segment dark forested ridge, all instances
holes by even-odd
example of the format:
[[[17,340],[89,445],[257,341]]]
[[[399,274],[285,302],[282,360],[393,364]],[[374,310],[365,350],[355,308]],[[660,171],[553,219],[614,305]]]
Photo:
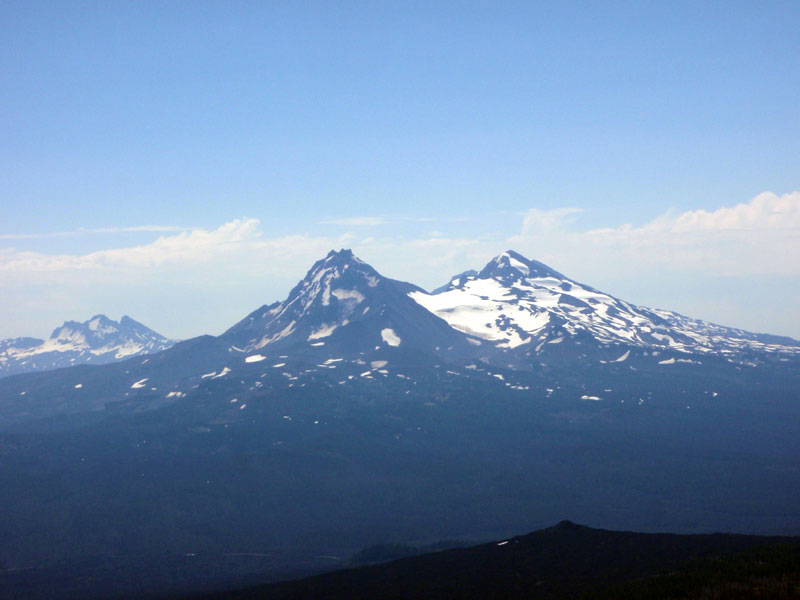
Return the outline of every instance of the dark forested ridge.
[[[524,535],[468,548],[455,549],[397,560],[389,563],[339,571],[300,580],[186,598],[198,600],[247,599],[283,600],[313,598],[322,600],[432,598],[468,599],[489,598],[583,598],[587,599],[697,597],[715,590],[727,592],[726,598],[790,598],[800,596],[800,538],[775,538],[722,534],[694,535],[646,534],[594,529],[563,521],[554,527]]]

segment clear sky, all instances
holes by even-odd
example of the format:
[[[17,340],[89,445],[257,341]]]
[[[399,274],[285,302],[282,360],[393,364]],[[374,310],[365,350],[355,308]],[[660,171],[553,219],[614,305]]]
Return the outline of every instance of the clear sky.
[[[0,336],[46,335],[65,319],[85,320],[94,314],[128,315],[171,337],[218,333],[259,305],[283,298],[309,266],[332,247],[349,247],[383,273],[430,288],[510,247],[620,298],[738,327],[800,337],[800,2],[549,2],[25,2],[0,2]]]

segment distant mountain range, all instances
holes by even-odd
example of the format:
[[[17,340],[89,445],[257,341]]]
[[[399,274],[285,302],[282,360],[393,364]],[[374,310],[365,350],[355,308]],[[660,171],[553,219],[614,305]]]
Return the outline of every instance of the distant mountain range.
[[[666,355],[657,362],[681,360],[681,355],[716,355],[747,362],[766,356],[800,356],[800,342],[787,337],[751,333],[686,317],[673,312],[638,307],[575,281],[538,262],[509,250],[491,260],[480,272],[470,271],[453,277],[448,284],[429,294],[413,284],[388,279],[346,250],[340,250],[317,262],[283,302],[263,306],[221,335],[245,353],[262,350],[294,352],[325,346],[329,351],[372,354],[383,346],[403,347],[457,362],[466,358],[507,365],[510,361],[515,369],[530,370],[539,356],[555,355],[565,358],[570,354],[623,362],[631,351],[654,356]]]
[[[455,361],[470,359],[529,371],[540,357],[555,356],[568,361],[578,357],[619,362],[627,360],[631,352],[658,357],[661,364],[695,360],[687,355],[714,355],[749,364],[770,356],[800,356],[800,342],[787,337],[754,333],[697,320],[669,311],[639,307],[575,281],[541,263],[509,250],[492,259],[482,270],[462,272],[431,294],[412,284],[386,278],[347,250],[340,250],[317,262],[284,301],[262,306],[219,336],[239,352],[302,352],[314,348],[327,347],[315,354],[372,354],[383,346],[401,347]],[[87,364],[102,364],[166,350],[176,343],[124,315],[118,323],[101,314],[81,323],[70,321],[55,329],[48,340],[24,337],[0,340],[0,376]]]
[[[0,377],[0,585],[0,597],[33,598],[95,597],[189,589],[228,589],[342,566],[353,553],[376,544],[430,545],[441,540],[501,540],[566,519],[606,528],[659,532],[800,534],[800,344],[788,338],[753,334],[626,303],[510,251],[500,254],[479,271],[463,273],[430,294],[415,285],[386,278],[345,249],[318,260],[285,300],[260,307],[218,336],[199,336],[146,355],[124,357],[120,349],[103,353],[114,361],[101,365],[91,349],[128,347],[111,324],[100,317],[56,331],[53,340],[27,347],[84,348],[93,360],[68,368]],[[171,343],[137,331],[136,344]],[[513,544],[487,546],[487,560]],[[587,554],[585,564],[605,555],[602,548]]]
[[[4,374],[87,363],[96,365],[133,357],[94,375],[70,370],[49,377],[6,381],[0,387],[0,413],[9,423],[67,412],[82,412],[120,403],[152,408],[170,403],[222,377],[239,378],[239,400],[277,382],[290,387],[310,384],[325,374],[339,385],[351,385],[355,380],[410,379],[409,370],[421,369],[429,375],[499,381],[508,388],[525,391],[545,373],[582,374],[586,400],[602,400],[608,393],[590,383],[598,377],[587,373],[598,369],[608,377],[615,373],[660,372],[674,375],[676,369],[708,374],[728,365],[736,369],[756,369],[766,364],[793,364],[800,359],[800,342],[790,338],[751,333],[685,317],[673,312],[638,307],[566,277],[551,268],[509,250],[494,258],[481,270],[459,274],[430,294],[415,285],[387,278],[345,249],[317,261],[284,301],[260,307],[218,337],[203,336],[176,344],[125,316],[119,324],[99,315],[84,323],[67,322],[47,340],[3,341],[0,363]],[[544,394],[553,394],[558,386],[548,385]]]
[[[175,340],[170,340],[127,316],[123,316],[119,323],[99,313],[83,323],[68,321],[53,331],[49,339],[45,340],[28,337],[13,338],[0,340],[0,377],[20,373],[42,371],[88,363],[102,364],[164,350],[175,344]]]

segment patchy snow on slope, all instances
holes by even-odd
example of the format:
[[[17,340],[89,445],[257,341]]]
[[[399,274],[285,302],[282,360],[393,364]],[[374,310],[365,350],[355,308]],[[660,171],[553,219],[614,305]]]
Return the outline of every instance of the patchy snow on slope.
[[[336,323],[330,324],[324,324],[318,329],[310,334],[307,339],[309,341],[316,340],[322,338],[329,337],[340,325]],[[346,325],[348,320],[345,320],[341,325]]]
[[[506,252],[491,260],[480,273],[468,273],[455,277],[442,289],[432,294],[419,291],[408,294],[412,299],[447,322],[455,329],[491,342],[500,348],[513,348],[533,342],[537,352],[545,350],[544,343],[558,343],[564,339],[587,334],[601,345],[625,343],[630,346],[667,349],[689,353],[746,352],[756,350],[800,355],[800,345],[781,345],[764,336],[688,318],[674,312],[638,307],[570,279],[535,261],[530,261],[513,252]]]
[[[623,362],[627,360],[630,354],[630,351],[626,351],[625,353],[618,358],[611,362]]]
[[[389,328],[384,328],[381,332],[381,337],[383,341],[389,345],[394,347],[399,346],[402,340],[396,333],[393,329]]]
[[[255,349],[261,348],[269,344],[279,340],[291,334],[294,330],[296,322],[293,320],[280,331],[272,336],[265,336],[255,345]]]
[[[365,297],[360,292],[356,290],[340,289],[332,289],[331,292],[334,297],[341,301],[351,301],[355,304],[358,304],[364,301]]]
[[[524,311],[520,310],[513,293],[500,282],[490,279],[472,279],[464,280],[461,287],[431,295],[423,292],[412,292],[408,295],[418,303],[446,321],[456,329],[470,335],[496,342],[501,347],[513,348],[530,341],[531,335],[549,324],[550,318],[547,312],[539,309]]]

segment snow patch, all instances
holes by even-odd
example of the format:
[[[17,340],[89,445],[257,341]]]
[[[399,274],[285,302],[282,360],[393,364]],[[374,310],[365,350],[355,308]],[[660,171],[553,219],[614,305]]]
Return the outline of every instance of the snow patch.
[[[392,328],[386,328],[381,331],[381,336],[384,342],[394,347],[399,346],[402,340],[396,333]]]
[[[149,378],[144,378],[134,383],[130,386],[133,389],[137,389],[144,388],[145,386],[145,382],[147,382]]]
[[[214,378],[219,378],[224,376],[231,372],[230,368],[226,367],[224,367],[222,371],[221,371],[217,374],[211,377]]]
[[[330,336],[337,328],[340,325],[333,323],[335,324],[324,324],[317,330],[313,332],[308,336],[307,340],[310,341]],[[346,320],[342,322],[342,325],[345,325],[349,322]]]
[[[292,320],[284,329],[272,336],[266,336],[260,340],[256,347],[257,348],[261,348],[271,343],[288,336],[293,332],[296,321]]]
[[[354,300],[356,305],[360,303],[366,298],[361,293],[356,290],[338,289],[333,289],[331,292],[334,297],[341,301],[350,300]]]
[[[266,357],[262,355],[258,354],[257,354],[249,356],[245,358],[245,363],[250,363],[259,362],[266,359]]]

